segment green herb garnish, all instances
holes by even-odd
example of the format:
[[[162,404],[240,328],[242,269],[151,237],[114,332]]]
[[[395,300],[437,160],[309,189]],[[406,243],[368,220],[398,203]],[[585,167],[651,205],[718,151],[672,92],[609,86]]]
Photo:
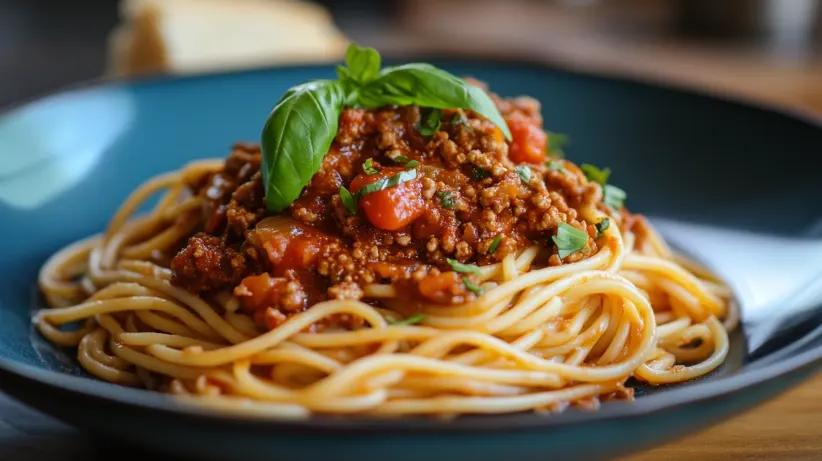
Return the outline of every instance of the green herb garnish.
[[[373,166],[373,160],[369,157],[363,164],[362,166],[364,173],[369,174],[367,175],[377,174],[378,172]]]
[[[453,196],[451,192],[441,192],[439,191],[435,193],[440,199],[441,206],[445,209],[453,209],[455,206],[455,202]]]
[[[588,164],[583,164],[579,167],[583,172],[588,180],[595,182],[603,186],[606,184],[611,172],[609,168],[600,169],[594,165]]]
[[[442,114],[442,110],[438,109],[433,109],[426,118],[417,125],[417,129],[421,135],[428,137],[433,135],[439,130],[441,126]]]
[[[340,115],[344,107],[376,108],[391,105],[414,105],[435,109],[460,109],[471,110],[482,115],[501,129],[506,138],[511,139],[510,131],[492,99],[482,90],[447,72],[425,63],[413,63],[380,69],[382,59],[376,50],[351,44],[346,51],[346,67],[337,68],[338,80],[316,80],[291,87],[280,99],[267,118],[262,135],[262,178],[265,189],[265,203],[269,212],[277,213],[287,208],[298,196],[321,166],[324,157],[337,133]]]
[[[608,206],[615,210],[619,210],[622,207],[627,196],[626,192],[620,188],[609,184],[603,185],[603,203]]]
[[[484,290],[480,287],[472,282],[468,277],[462,277],[462,280],[465,287],[470,291],[474,293],[479,296],[483,294]]]
[[[357,199],[351,194],[349,190],[344,187],[340,187],[339,193],[341,200],[343,204],[346,209],[348,215],[351,216],[356,215],[358,206]]]
[[[532,171],[528,166],[524,165],[520,165],[515,167],[515,169],[521,181],[526,184],[529,184],[532,176]]]
[[[420,165],[420,162],[416,160],[412,160],[408,162],[407,162],[404,167],[407,169],[414,168],[419,165]]]
[[[595,223],[595,227],[597,231],[597,238],[601,237],[600,236],[606,232],[610,225],[610,218],[606,217],[596,224]]]
[[[410,160],[408,157],[404,156],[397,156],[392,159],[393,162],[398,163],[406,163],[410,161]]]
[[[563,165],[558,162],[552,161],[548,161],[550,162],[546,162],[546,165],[550,171],[559,171],[561,172],[566,170],[565,169]]]
[[[357,201],[368,194],[380,191],[394,187],[402,183],[410,181],[417,177],[416,170],[412,169],[408,170],[405,170],[395,175],[381,179],[373,183],[364,186],[355,193]]]
[[[418,313],[404,319],[394,321],[388,320],[388,325],[399,326],[412,325],[417,324],[424,320],[428,316],[423,313]]]
[[[502,239],[502,235],[498,235],[492,240],[491,244],[488,249],[488,253],[490,254],[494,254],[498,248],[500,244]]]
[[[561,159],[565,157],[564,148],[570,145],[570,138],[568,135],[556,133],[548,132],[548,140],[546,148],[546,154],[550,157]]]
[[[477,167],[472,167],[471,171],[471,175],[474,180],[479,181],[480,181],[491,176],[490,172],[481,168]]]
[[[448,263],[455,272],[464,273],[469,273],[477,275],[481,275],[481,271],[478,266],[471,264],[465,264],[453,259],[447,258]]]
[[[589,237],[587,232],[576,228],[566,223],[560,223],[557,231],[557,235],[552,237],[552,239],[556,245],[558,250],[558,256],[562,259],[585,248]]]

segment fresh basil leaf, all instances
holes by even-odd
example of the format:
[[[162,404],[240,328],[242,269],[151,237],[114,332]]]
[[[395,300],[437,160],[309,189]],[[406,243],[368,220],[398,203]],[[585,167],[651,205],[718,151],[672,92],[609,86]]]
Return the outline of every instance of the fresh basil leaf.
[[[504,119],[491,98],[480,88],[469,84],[465,81],[443,70],[426,63],[412,63],[383,69],[377,78],[360,88],[357,97],[357,103],[366,108],[382,107],[388,105],[413,105],[438,109],[469,109],[483,116],[500,128],[506,139],[511,140],[511,133]]]
[[[558,162],[552,161],[550,161],[545,163],[549,170],[562,172],[566,170],[565,169],[563,165]]]
[[[490,254],[494,254],[498,248],[500,244],[502,239],[502,235],[501,234],[494,237],[494,238],[491,243],[491,244],[488,249],[488,253]]]
[[[366,47],[361,47],[352,43],[347,47],[345,58],[347,69],[347,77],[360,84],[365,84],[373,80],[378,76],[381,65],[381,58],[379,53],[374,48]]]
[[[343,186],[339,191],[340,197],[343,204],[346,209],[348,215],[352,216],[357,214],[358,205],[357,201],[350,191]]]
[[[471,264],[465,264],[451,258],[447,258],[448,263],[455,272],[464,273],[471,273],[476,275],[480,275],[481,271],[479,267],[475,265]]]
[[[526,184],[529,184],[532,176],[532,171],[528,166],[524,165],[520,165],[515,167],[515,169],[521,181]]]
[[[610,218],[606,217],[596,224],[595,223],[595,227],[597,231],[597,238],[601,237],[600,236],[606,232],[610,225]]]
[[[268,210],[273,213],[278,213],[285,209],[295,200],[321,166],[322,161],[338,131],[338,124],[345,98],[344,91],[338,82],[327,80],[318,80],[291,87],[269,114],[262,134],[262,177],[265,188],[265,200]]]
[[[389,325],[397,326],[401,326],[412,325],[417,324],[423,321],[427,316],[426,314],[422,313],[418,313],[406,318],[395,321],[388,321]]]
[[[412,160],[408,162],[407,162],[404,167],[407,169],[411,168],[415,168],[415,167],[420,165],[420,162],[416,160]]]
[[[607,182],[607,181],[610,176],[611,172],[610,168],[599,169],[599,168],[593,165],[589,164],[583,164],[579,167],[583,172],[588,180],[599,184],[603,187]]]
[[[479,181],[480,181],[491,176],[490,172],[481,168],[477,167],[472,167],[471,171],[471,175],[474,180]]]
[[[392,159],[395,163],[406,163],[410,161],[408,157],[404,156],[398,156]]]
[[[552,237],[552,239],[556,245],[558,250],[558,256],[562,259],[585,248],[589,238],[587,232],[576,228],[566,223],[560,223],[557,231],[557,235]]]
[[[462,280],[465,287],[470,291],[474,293],[479,296],[483,294],[484,290],[479,286],[474,283],[467,277],[462,277]]]
[[[369,158],[362,164],[363,172],[369,175],[376,174],[379,172],[373,167],[373,159]]]
[[[440,198],[441,206],[445,209],[453,209],[455,206],[455,202],[453,196],[451,192],[441,192],[439,191],[435,194]]]
[[[564,148],[570,145],[570,138],[568,135],[550,132],[546,132],[548,135],[548,139],[546,149],[546,154],[551,157],[561,159],[565,157]]]
[[[442,112],[440,109],[433,109],[429,114],[417,127],[417,129],[421,135],[428,137],[432,136],[441,128]]]
[[[627,196],[626,192],[620,188],[609,184],[606,184],[603,188],[603,203],[608,206],[615,210],[619,210],[622,207]]]
[[[376,192],[395,187],[401,183],[413,180],[417,175],[416,170],[412,169],[408,170],[405,170],[393,176],[381,179],[373,183],[365,185],[356,192],[357,200],[371,193]]]

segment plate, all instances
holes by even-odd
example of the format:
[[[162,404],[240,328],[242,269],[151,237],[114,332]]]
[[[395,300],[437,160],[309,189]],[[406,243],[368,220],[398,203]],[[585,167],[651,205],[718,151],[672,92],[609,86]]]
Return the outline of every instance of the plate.
[[[21,401],[96,434],[155,450],[207,459],[305,459],[414,460],[433,455],[442,458],[542,460],[557,457],[576,459],[610,457],[661,443],[738,413],[792,386],[816,370],[822,359],[822,339],[813,328],[771,329],[778,338],[753,354],[746,343],[747,333],[759,326],[748,322],[732,339],[732,352],[724,367],[695,382],[677,386],[640,387],[636,402],[605,403],[597,413],[573,409],[555,415],[525,414],[463,417],[451,420],[424,418],[381,419],[319,416],[303,421],[263,420],[189,406],[165,396],[103,383],[85,376],[70,353],[47,344],[32,328],[30,315],[40,302],[35,286],[37,271],[48,256],[67,243],[100,231],[121,201],[146,178],[201,157],[224,157],[235,140],[256,141],[270,107],[289,86],[312,78],[334,78],[332,66],[300,66],[191,77],[100,83],[63,92],[14,108],[0,117],[0,215],[5,241],[0,262],[0,388]],[[822,183],[807,162],[822,153],[822,123],[810,117],[689,92],[618,79],[578,74],[526,63],[443,60],[432,62],[458,75],[473,76],[489,83],[493,90],[505,96],[527,94],[542,100],[546,128],[571,135],[569,159],[611,167],[612,181],[628,191],[630,208],[671,224],[684,235],[704,235],[681,229],[720,229],[723,234],[704,234],[706,242],[742,233],[775,239],[810,242],[822,232]],[[763,249],[749,244],[751,255]],[[822,305],[822,295],[810,305]]]

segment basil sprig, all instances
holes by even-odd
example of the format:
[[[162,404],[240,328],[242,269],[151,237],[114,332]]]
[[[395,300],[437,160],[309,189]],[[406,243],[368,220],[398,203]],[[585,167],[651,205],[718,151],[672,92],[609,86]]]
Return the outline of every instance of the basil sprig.
[[[568,256],[584,249],[587,244],[589,237],[585,231],[578,229],[566,223],[560,223],[557,230],[557,235],[552,238],[557,247],[559,258],[563,259]]]
[[[337,133],[340,114],[344,107],[376,108],[388,105],[414,105],[435,109],[460,109],[471,110],[485,117],[499,127],[507,139],[511,139],[510,131],[492,100],[484,91],[445,71],[424,63],[414,63],[380,69],[381,59],[378,51],[351,44],[346,53],[346,67],[338,67],[338,80],[318,80],[300,84],[286,91],[269,115],[262,133],[262,169],[266,206],[270,212],[276,213],[285,209],[295,200],[321,166],[322,161]]]

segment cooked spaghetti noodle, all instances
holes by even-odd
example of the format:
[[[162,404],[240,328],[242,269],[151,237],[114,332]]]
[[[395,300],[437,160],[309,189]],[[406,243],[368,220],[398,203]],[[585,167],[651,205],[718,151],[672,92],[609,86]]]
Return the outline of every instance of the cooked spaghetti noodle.
[[[640,216],[610,211],[599,202],[600,194],[577,208],[582,227],[608,219],[611,225],[586,243],[589,254],[571,261],[559,259],[551,240],[523,240],[507,247],[503,238],[495,238],[499,256],[486,244],[484,264],[472,267],[456,302],[444,303],[410,295],[409,283],[371,276],[358,280],[361,291],[358,297],[328,295],[293,311],[276,308],[248,309],[248,300],[256,296],[241,285],[195,290],[174,281],[182,270],[171,259],[194,233],[211,225],[201,211],[211,195],[196,186],[227,168],[222,162],[202,161],[151,179],[137,189],[122,205],[103,234],[73,244],[55,254],[42,268],[38,284],[51,307],[35,314],[38,331],[55,344],[77,348],[78,362],[91,374],[106,381],[188,396],[203,404],[282,417],[303,417],[315,413],[398,415],[492,413],[542,410],[557,411],[570,404],[595,405],[603,398],[630,398],[631,390],[624,385],[630,377],[653,384],[684,382],[708,373],[721,365],[729,349],[728,333],[737,320],[729,289],[703,268],[676,255]],[[571,162],[561,161],[565,172],[584,184],[582,173]],[[157,193],[163,194],[148,213],[137,213]],[[534,176],[555,174],[534,167]],[[482,123],[471,117],[470,122],[478,133]],[[59,327],[68,324],[80,325],[71,331]],[[328,203],[341,207],[337,196]]]

